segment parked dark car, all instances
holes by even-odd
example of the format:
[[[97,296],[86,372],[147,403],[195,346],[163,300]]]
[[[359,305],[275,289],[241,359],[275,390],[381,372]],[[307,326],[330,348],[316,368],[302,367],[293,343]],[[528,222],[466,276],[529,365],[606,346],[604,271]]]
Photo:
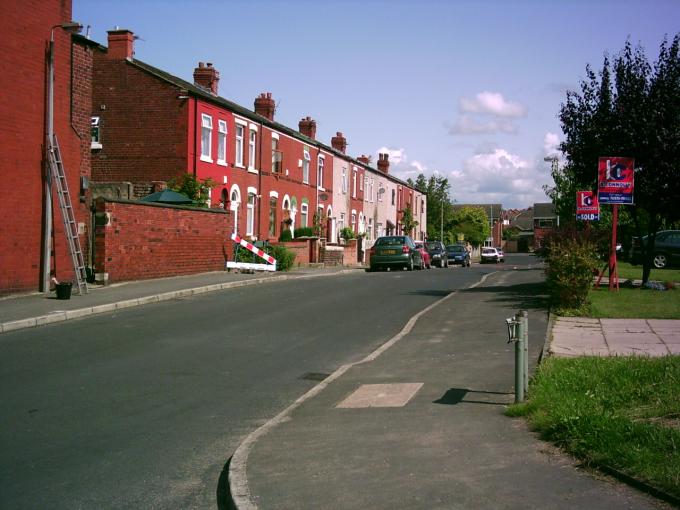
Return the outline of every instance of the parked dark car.
[[[677,266],[680,265],[680,230],[666,230],[657,232],[652,252],[652,259],[653,267],[660,269],[673,265]],[[642,238],[634,237],[632,239],[630,254],[630,260],[633,265],[642,264],[642,245],[647,246],[647,236],[643,236]]]
[[[442,242],[438,241],[429,241],[425,243],[425,247],[430,256],[431,261],[432,265],[437,266],[441,268],[448,267],[448,258],[446,249]]]
[[[413,240],[408,236],[384,236],[378,238],[369,252],[369,270],[373,271],[386,268],[405,268],[410,271],[415,268],[422,269],[424,266],[424,261]]]
[[[447,255],[449,263],[458,264],[462,265],[464,267],[470,267],[471,264],[470,259],[470,254],[465,246],[460,244],[456,244],[452,245],[447,245]]]

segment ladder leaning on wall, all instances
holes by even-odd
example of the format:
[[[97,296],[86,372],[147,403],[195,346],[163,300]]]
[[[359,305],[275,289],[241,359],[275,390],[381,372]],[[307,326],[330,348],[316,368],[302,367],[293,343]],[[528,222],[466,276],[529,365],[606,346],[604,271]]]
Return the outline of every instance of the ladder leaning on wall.
[[[68,186],[60,151],[56,135],[50,141],[48,138],[48,148],[47,153],[50,172],[57,186],[57,192],[68,244],[79,294],[87,293],[88,291],[86,280],[86,271],[78,233],[78,226],[75,220],[74,212]]]

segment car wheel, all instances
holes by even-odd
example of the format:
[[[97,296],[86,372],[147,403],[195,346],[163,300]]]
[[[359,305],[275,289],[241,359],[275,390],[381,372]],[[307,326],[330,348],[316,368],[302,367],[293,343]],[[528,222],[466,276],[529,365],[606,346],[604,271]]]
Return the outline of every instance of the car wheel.
[[[409,271],[413,271],[414,267],[413,259],[411,258],[410,258],[407,266],[407,270]]]
[[[668,263],[668,261],[666,255],[662,253],[656,253],[653,258],[653,263],[654,267],[658,269],[662,269],[666,267]]]

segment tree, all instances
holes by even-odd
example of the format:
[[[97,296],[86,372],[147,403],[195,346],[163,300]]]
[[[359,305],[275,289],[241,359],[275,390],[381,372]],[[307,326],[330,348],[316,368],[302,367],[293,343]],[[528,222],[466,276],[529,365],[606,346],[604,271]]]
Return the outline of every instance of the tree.
[[[484,208],[471,206],[465,206],[455,211],[450,225],[450,229],[455,235],[462,234],[466,240],[475,245],[480,245],[489,237],[490,233],[489,219]]]
[[[192,174],[187,173],[168,181],[168,187],[172,190],[183,194],[193,200],[196,206],[201,207],[207,207],[207,203],[209,198],[209,190],[215,187],[216,183],[210,178],[203,179],[199,182],[197,178]]]
[[[449,193],[450,185],[447,178],[437,175],[433,175],[427,180],[423,174],[419,174],[415,182],[409,179],[408,183],[427,195],[427,239],[440,239],[442,223],[445,226],[449,224],[452,214],[452,207],[449,198]],[[444,237],[447,238],[446,231]]]
[[[573,217],[574,212],[569,197],[575,197],[575,190],[597,190],[597,160],[603,156],[626,156],[635,158],[635,205],[623,207],[630,216],[637,236],[648,235],[648,246],[653,248],[656,231],[680,219],[680,208],[676,206],[677,191],[674,185],[680,178],[680,88],[680,33],[669,43],[665,38],[660,47],[658,59],[652,69],[642,47],[633,48],[629,41],[610,65],[609,58],[605,57],[602,69],[597,76],[588,65],[586,71],[587,78],[580,83],[580,92],[569,91],[559,114],[565,139],[560,148],[566,158],[566,164],[554,173],[555,187],[549,192],[563,218]],[[652,250],[645,250],[643,265],[643,282],[648,280],[651,267]]]
[[[402,222],[403,232],[407,235],[412,236],[414,229],[418,226],[419,222],[414,220],[412,211],[409,204],[404,210],[402,218]]]

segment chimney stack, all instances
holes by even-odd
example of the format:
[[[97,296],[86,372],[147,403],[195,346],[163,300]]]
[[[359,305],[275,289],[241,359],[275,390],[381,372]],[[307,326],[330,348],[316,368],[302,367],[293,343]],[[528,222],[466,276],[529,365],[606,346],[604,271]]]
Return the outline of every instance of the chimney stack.
[[[377,164],[377,166],[378,170],[386,174],[388,174],[389,168],[389,163],[388,159],[389,155],[386,153],[379,153],[378,157],[379,157]]]
[[[118,60],[132,59],[134,52],[134,35],[132,31],[125,29],[117,29],[107,31],[108,37],[108,45],[107,58]]]
[[[275,106],[275,102],[270,92],[262,93],[255,99],[254,104],[254,109],[255,113],[264,117],[272,121],[274,120]]]
[[[300,120],[299,125],[299,132],[308,137],[315,140],[316,132],[316,121],[308,116]]]
[[[346,151],[347,141],[342,132],[337,132],[335,136],[331,138],[331,146],[335,149],[343,153],[343,155]]]
[[[198,67],[194,69],[193,77],[195,85],[199,86],[206,89],[214,95],[218,95],[219,72],[213,67],[212,63],[207,63],[199,62]]]
[[[357,156],[357,160],[367,165],[371,164],[370,163],[370,157],[365,155],[362,155],[358,157]]]

